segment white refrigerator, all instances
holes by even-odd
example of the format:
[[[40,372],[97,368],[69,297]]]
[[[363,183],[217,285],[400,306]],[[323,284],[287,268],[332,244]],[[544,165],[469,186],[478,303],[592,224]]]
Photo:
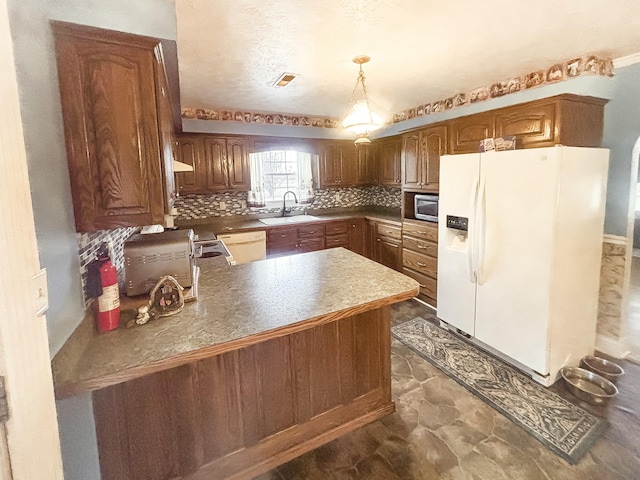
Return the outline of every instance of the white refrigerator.
[[[566,365],[577,365],[584,355],[593,354],[595,346],[608,158],[608,149],[555,146],[547,148],[442,156],[440,167],[440,176],[437,316],[448,325],[469,336],[472,340],[530,374],[539,383],[550,385],[556,380],[560,369]]]

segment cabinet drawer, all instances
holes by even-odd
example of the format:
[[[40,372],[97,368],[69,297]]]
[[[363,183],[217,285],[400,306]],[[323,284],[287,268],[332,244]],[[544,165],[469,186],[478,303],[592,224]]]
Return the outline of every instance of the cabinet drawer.
[[[325,247],[325,243],[324,238],[309,237],[299,240],[297,248],[296,253],[302,253],[315,251],[319,250],[323,250]]]
[[[419,297],[423,298],[426,301],[434,306],[436,305],[437,291],[437,280],[408,269],[403,267],[403,273],[408,276],[414,279],[419,283],[420,287],[420,292]]]
[[[325,224],[326,231],[326,235],[330,235],[345,234],[348,232],[348,221],[341,221],[339,222],[330,222]]]
[[[438,251],[438,247],[436,243],[431,242],[405,235],[403,235],[403,247],[407,249],[433,257],[437,258]]]
[[[408,235],[435,243],[437,243],[438,239],[438,224],[430,222],[421,222],[424,224],[417,224],[405,222],[402,227],[402,230],[405,235]]]
[[[348,236],[345,232],[345,234],[335,235],[327,235],[325,243],[326,248],[339,247],[348,247],[349,243]]]
[[[302,226],[298,227],[298,234],[299,238],[305,238],[314,237],[312,238],[321,237],[325,237],[325,225],[315,224],[317,225],[312,225]]]
[[[298,230],[295,226],[290,228],[282,228],[270,229],[267,231],[268,241],[270,243],[295,243],[298,237]]]
[[[416,272],[436,278],[437,276],[437,258],[427,256],[407,249],[403,249],[403,266],[415,270]]]
[[[402,228],[397,226],[384,223],[377,223],[377,236],[389,237],[394,239],[401,240],[402,238]]]

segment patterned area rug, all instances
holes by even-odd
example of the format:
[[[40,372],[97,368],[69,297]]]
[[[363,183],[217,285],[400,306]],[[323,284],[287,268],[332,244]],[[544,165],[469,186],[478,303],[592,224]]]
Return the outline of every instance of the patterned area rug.
[[[533,436],[554,452],[572,464],[576,464],[608,426],[606,421],[569,402],[531,379],[516,369],[438,326],[420,317],[392,327],[392,334],[406,345]]]

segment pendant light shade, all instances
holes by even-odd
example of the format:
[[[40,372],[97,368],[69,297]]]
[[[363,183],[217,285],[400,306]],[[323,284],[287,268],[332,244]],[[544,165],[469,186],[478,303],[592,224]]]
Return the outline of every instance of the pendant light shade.
[[[369,136],[372,132],[380,128],[383,123],[381,117],[377,114],[371,111],[365,83],[365,78],[362,65],[370,60],[370,57],[362,55],[354,58],[352,61],[360,66],[359,73],[352,94],[351,100],[347,107],[347,111],[342,123],[344,128],[357,137],[355,143],[357,146],[371,143]],[[360,85],[362,93],[357,92]]]

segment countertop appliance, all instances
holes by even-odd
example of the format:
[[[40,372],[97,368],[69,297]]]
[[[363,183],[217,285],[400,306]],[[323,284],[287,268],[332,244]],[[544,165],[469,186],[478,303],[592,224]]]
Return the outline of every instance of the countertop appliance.
[[[455,331],[470,335],[473,341],[515,365],[544,385],[552,385],[564,365],[577,365],[583,356],[593,354],[595,348],[608,157],[608,149],[557,147],[442,156],[440,166],[440,185],[438,255],[437,316]]]
[[[216,235],[218,240],[222,240],[234,259],[234,264],[242,264],[264,259],[266,258],[266,232],[263,230],[257,231],[234,233],[225,233]]]
[[[414,198],[414,215],[416,219],[438,223],[438,211],[439,197],[438,195],[416,194]]]
[[[133,296],[148,293],[163,275],[172,275],[183,288],[191,287],[193,280],[194,254],[193,242],[194,234],[192,229],[185,230],[165,231],[160,233],[142,234],[134,234],[124,243],[125,271],[125,283],[127,296]]]

